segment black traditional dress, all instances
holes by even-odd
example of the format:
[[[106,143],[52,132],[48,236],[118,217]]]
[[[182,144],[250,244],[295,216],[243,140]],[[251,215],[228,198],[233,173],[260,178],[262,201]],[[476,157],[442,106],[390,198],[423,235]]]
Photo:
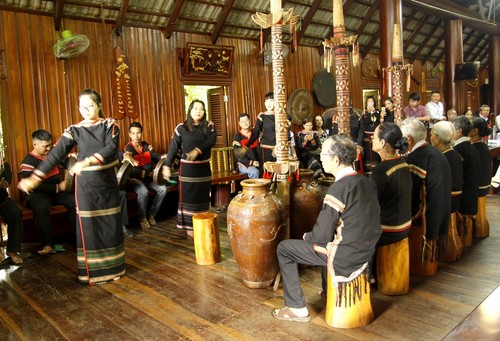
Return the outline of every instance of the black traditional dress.
[[[262,176],[264,170],[263,166],[266,161],[276,161],[276,157],[272,156],[272,152],[276,144],[275,120],[275,116],[274,112],[261,112],[258,116],[254,128],[252,129],[252,133],[248,142],[248,145],[252,145],[260,136],[260,147],[258,148],[260,161],[259,166],[259,170]]]
[[[469,140],[464,140],[462,143],[455,144],[454,148],[461,156],[463,160],[463,185],[461,201],[459,212],[463,215],[476,215],[478,210],[479,182],[479,175],[480,161],[477,152],[471,144]]]
[[[124,244],[121,214],[121,206],[118,185],[114,167],[119,163],[116,157],[118,151],[119,135],[119,129],[114,119],[101,119],[94,121],[83,121],[66,129],[61,137],[44,162],[32,174],[42,179],[47,177],[56,164],[60,163],[76,145],[78,149],[78,162],[92,156],[99,161],[98,165],[85,167],[75,181],[75,193],[78,216],[77,221],[77,268],[79,281],[83,283],[95,284],[117,279],[125,273]]]
[[[423,226],[423,233],[424,247],[422,250],[422,263],[428,261],[435,262],[437,259],[437,240],[439,235],[446,236],[448,231],[450,215],[451,199],[450,195],[452,186],[452,175],[450,167],[446,159],[440,151],[427,143],[423,143],[413,149],[407,158],[407,163],[409,164],[413,182],[412,191],[412,226]]]
[[[395,243],[402,240],[408,236],[412,218],[411,205],[412,179],[409,166],[401,157],[386,159],[374,167],[371,178],[377,186],[378,200],[380,205],[381,215],[380,219],[383,233],[378,243],[379,246]]]
[[[491,182],[492,174],[492,161],[490,152],[488,147],[484,140],[478,140],[480,141],[473,142],[472,145],[477,152],[479,159],[479,185],[478,187],[479,191],[478,195],[481,197],[486,196],[489,192]]]
[[[193,226],[192,218],[195,214],[208,211],[210,204],[211,170],[210,166],[211,148],[215,145],[216,139],[216,134],[213,122],[209,122],[206,134],[199,125],[194,125],[192,132],[187,131],[183,124],[179,124],[175,129],[173,137],[170,143],[167,158],[165,165],[171,167],[178,150],[181,149],[182,155],[179,171],[179,178],[180,194],[178,211],[177,216],[177,228],[181,228],[192,230]],[[196,148],[202,153],[193,161],[187,161],[186,154]]]
[[[375,165],[380,162],[380,157],[377,153],[372,151],[372,138],[375,130],[380,123],[380,113],[377,109],[373,112],[369,112],[365,111],[361,118],[363,125],[364,130],[363,133],[363,150],[364,152],[363,157],[364,167],[364,171],[366,175],[371,175],[372,170]]]
[[[463,172],[462,159],[460,155],[457,151],[452,148],[450,148],[442,152],[447,160],[451,170],[452,176],[452,181],[451,204],[451,212],[449,213],[454,213],[458,211],[460,207],[460,203],[462,194],[463,180]]]

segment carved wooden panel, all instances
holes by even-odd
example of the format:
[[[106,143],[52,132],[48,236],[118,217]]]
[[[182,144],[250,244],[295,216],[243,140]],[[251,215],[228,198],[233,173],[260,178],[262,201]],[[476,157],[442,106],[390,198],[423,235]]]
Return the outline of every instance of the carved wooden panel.
[[[231,77],[231,73],[234,51],[234,46],[207,45],[192,43],[188,43],[184,55],[184,61],[183,74],[203,74],[221,77]]]

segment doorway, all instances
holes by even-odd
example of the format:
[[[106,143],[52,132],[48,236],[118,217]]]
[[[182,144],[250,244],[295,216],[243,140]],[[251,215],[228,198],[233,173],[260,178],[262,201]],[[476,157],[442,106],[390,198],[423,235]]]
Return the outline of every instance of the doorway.
[[[215,147],[227,147],[229,142],[227,117],[227,87],[222,85],[184,85],[185,107],[187,109],[193,100],[198,99],[204,102],[206,106],[207,115],[207,119],[212,121],[215,124],[217,137]]]

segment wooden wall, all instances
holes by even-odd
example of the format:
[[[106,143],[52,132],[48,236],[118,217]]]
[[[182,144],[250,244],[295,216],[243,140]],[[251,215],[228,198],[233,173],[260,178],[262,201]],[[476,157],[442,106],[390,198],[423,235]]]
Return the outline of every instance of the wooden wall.
[[[228,90],[228,130],[231,137],[237,129],[237,115],[242,112],[248,112],[253,120],[264,107],[263,95],[273,89],[271,66],[264,66],[257,42],[224,38],[219,39],[218,44],[234,46],[235,52],[232,77],[218,82],[207,77],[189,78],[181,76],[178,49],[186,47],[187,42],[210,44],[210,37],[176,32],[167,40],[160,31],[147,29],[124,27],[120,38],[114,37],[111,26],[98,23],[69,20],[64,20],[63,27],[72,31],[89,37],[91,45],[82,55],[66,60],[58,60],[53,54],[53,45],[59,38],[59,33],[54,31],[52,17],[2,11],[0,17],[0,53],[1,60],[0,81],[0,107],[7,158],[15,172],[25,154],[32,149],[30,134],[37,129],[48,129],[56,141],[66,127],[81,120],[77,107],[79,93],[86,88],[93,88],[102,95],[105,116],[112,116],[111,79],[113,64],[113,48],[118,44],[127,55],[131,69],[133,86],[138,99],[139,115],[138,119],[145,127],[144,139],[151,143],[158,152],[166,152],[170,138],[176,125],[185,119],[183,84],[226,85]],[[316,48],[300,47],[295,53],[291,53],[284,59],[287,94],[298,88],[311,90],[314,73],[322,69],[322,60]],[[360,78],[352,86],[354,105],[362,108],[361,88],[380,88],[380,78]],[[423,65],[417,60],[414,64],[414,77],[422,82],[422,77],[428,78],[433,65]],[[121,147],[128,142],[127,128],[132,119],[126,118],[119,121],[121,131]],[[426,82],[429,89],[438,84],[437,78],[430,77]],[[313,114],[322,113],[325,109],[314,103]],[[422,91],[421,87],[413,81],[410,91]],[[300,127],[294,125],[293,130],[297,131]],[[17,196],[17,191],[12,191],[13,196]]]
[[[86,88],[92,88],[99,92],[103,99],[103,108],[106,116],[112,116],[111,81],[113,49],[119,43],[129,59],[133,80],[133,86],[138,98],[139,120],[145,127],[145,139],[161,152],[166,152],[170,138],[176,125],[185,119],[183,82],[200,84],[205,81],[205,76],[197,80],[181,78],[177,49],[185,47],[187,42],[210,44],[210,37],[197,35],[175,33],[168,41],[160,31],[125,27],[120,39],[113,37],[111,26],[89,22],[66,20],[62,23],[64,28],[89,37],[91,45],[82,55],[66,60],[58,60],[53,54],[52,47],[59,37],[59,33],[54,31],[52,18],[11,12],[2,11],[0,15],[0,49],[4,49],[2,57],[3,74],[7,77],[1,81],[1,107],[7,158],[15,171],[22,159],[32,148],[30,135],[32,131],[43,128],[51,132],[56,141],[62,133],[64,128],[81,120],[77,107],[79,93]],[[254,119],[264,108],[263,94],[273,89],[271,66],[264,66],[258,52],[258,42],[223,38],[217,43],[236,47],[232,78],[228,80],[228,125],[231,137],[237,128],[237,115],[242,112],[250,113]],[[288,55],[284,60],[286,72],[286,87],[288,94],[297,88],[311,89],[313,75],[322,65],[317,49],[301,48],[297,52]],[[132,119],[126,118],[120,121],[122,147],[128,140],[127,128]],[[314,113],[322,112],[321,108],[315,107]]]

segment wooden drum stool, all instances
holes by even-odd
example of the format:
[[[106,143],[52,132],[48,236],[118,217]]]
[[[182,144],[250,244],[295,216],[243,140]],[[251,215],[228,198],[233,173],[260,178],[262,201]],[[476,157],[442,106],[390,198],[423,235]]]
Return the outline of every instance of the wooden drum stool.
[[[410,287],[409,262],[409,246],[408,237],[398,242],[382,246],[377,248],[376,264],[377,274],[377,287],[378,291],[385,295],[403,295],[409,292]]]
[[[481,196],[479,197],[478,198],[478,212],[476,218],[476,224],[474,232],[474,237],[481,238],[485,238],[489,236],[489,223],[486,216],[486,196]]]
[[[438,265],[436,255],[432,254],[432,250],[437,248],[436,245],[436,241],[429,241],[430,249],[427,246],[424,251],[423,226],[417,226],[412,226],[409,237],[410,268],[410,274],[417,276],[431,276],[437,273]],[[423,252],[426,252],[424,260],[422,263],[423,256]]]
[[[471,247],[473,244],[474,226],[475,220],[475,216],[473,215],[462,215],[458,214],[459,220],[458,224],[460,225],[459,228],[460,233],[463,247]]]
[[[211,265],[221,261],[221,256],[219,236],[218,225],[218,220],[217,222],[218,215],[214,213],[201,213],[193,215],[193,234],[195,250],[196,263],[200,265]]]
[[[450,220],[448,232],[447,237],[447,242],[446,251],[438,256],[441,261],[455,261],[461,258],[462,250],[462,241],[458,233],[457,218],[457,213],[453,212],[450,216]]]
[[[326,313],[325,320],[327,324],[335,328],[355,328],[365,326],[369,324],[374,320],[374,316],[371,303],[370,290],[370,285],[366,273],[362,273],[356,278],[350,282],[344,283],[338,283],[338,289],[334,286],[332,278],[329,273],[327,281],[328,285],[327,294]]]

